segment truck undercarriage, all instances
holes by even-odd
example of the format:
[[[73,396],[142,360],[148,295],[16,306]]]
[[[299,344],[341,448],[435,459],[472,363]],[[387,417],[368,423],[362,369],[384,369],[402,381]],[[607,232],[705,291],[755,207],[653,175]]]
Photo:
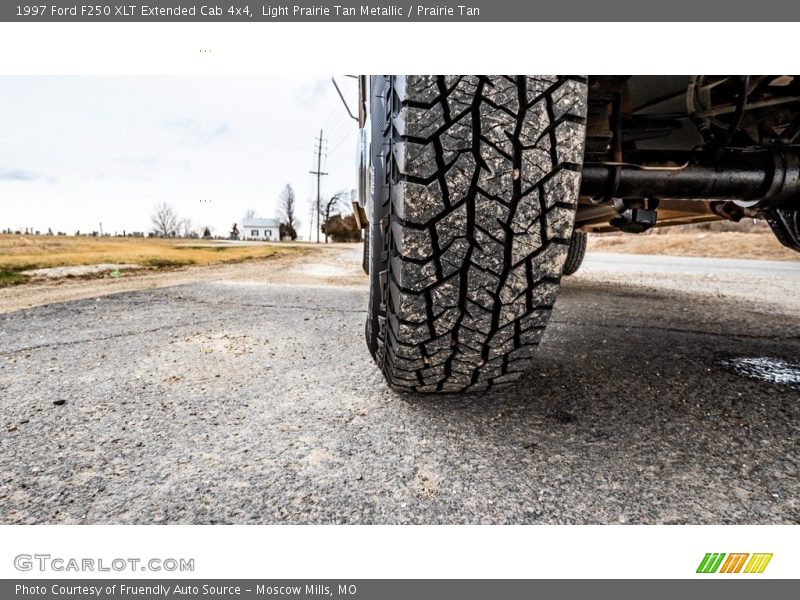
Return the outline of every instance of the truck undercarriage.
[[[800,194],[800,80],[793,76],[597,76],[588,78],[588,98],[586,146],[575,229],[591,232],[625,231],[637,234],[650,228],[727,219],[762,218],[769,223],[781,243],[800,252],[797,205]]]

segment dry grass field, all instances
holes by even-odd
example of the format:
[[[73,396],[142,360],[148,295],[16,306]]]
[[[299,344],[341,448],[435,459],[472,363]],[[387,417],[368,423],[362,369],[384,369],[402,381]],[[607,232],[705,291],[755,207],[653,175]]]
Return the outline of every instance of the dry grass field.
[[[800,260],[800,254],[781,245],[770,231],[746,232],[696,230],[691,232],[685,231],[638,235],[624,234],[597,234],[589,236],[588,252],[616,253],[729,258],[795,261]]]
[[[22,271],[43,268],[106,264],[138,265],[140,271],[165,270],[194,265],[200,266],[302,254],[313,251],[313,245],[270,243],[231,243],[223,241],[141,238],[96,238],[90,237],[13,235],[1,234],[0,239],[0,287],[23,283],[32,279]],[[800,254],[784,248],[765,227],[746,232],[710,230],[692,227],[641,235],[619,234],[602,234],[589,235],[589,252],[598,252],[754,259],[800,261]],[[93,277],[108,276],[107,271]]]
[[[0,235],[0,286],[24,282],[28,279],[21,271],[42,268],[99,264],[104,263],[138,265],[144,269],[161,269],[195,265],[204,265],[260,259],[304,251],[301,246],[272,243],[242,244],[196,240],[177,239],[133,238],[11,235]]]

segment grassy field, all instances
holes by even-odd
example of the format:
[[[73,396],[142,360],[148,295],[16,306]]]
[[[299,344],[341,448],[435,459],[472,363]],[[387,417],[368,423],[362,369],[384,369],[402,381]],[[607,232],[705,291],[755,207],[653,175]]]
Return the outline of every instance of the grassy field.
[[[800,254],[781,245],[769,230],[749,233],[728,231],[710,231],[696,230],[691,232],[685,231],[674,232],[670,231],[658,235],[606,234],[589,235],[588,252],[598,252],[684,256],[729,258],[800,261]]]
[[[192,265],[203,265],[259,259],[304,251],[301,247],[269,243],[250,245],[228,245],[198,240],[176,240],[141,238],[94,238],[90,237],[14,235],[2,234],[0,238],[0,286],[22,283],[29,278],[20,272],[32,269],[106,263],[139,265],[144,268],[162,269]]]
[[[133,264],[150,269],[167,269],[176,267],[246,261],[308,251],[304,247],[270,243],[241,245],[180,239],[174,240],[143,238],[104,238],[57,236],[33,236],[0,234],[0,287],[23,283],[31,279],[21,271],[41,268],[101,264],[99,263]],[[800,260],[800,255],[781,246],[770,231],[737,232],[727,231],[705,231],[700,229],[670,232],[659,235],[640,235],[618,234],[590,235],[588,251],[601,252],[781,260]]]

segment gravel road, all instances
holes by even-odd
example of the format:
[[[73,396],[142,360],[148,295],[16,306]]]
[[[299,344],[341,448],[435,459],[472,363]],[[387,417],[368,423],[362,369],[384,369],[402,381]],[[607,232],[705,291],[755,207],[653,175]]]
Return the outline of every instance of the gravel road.
[[[346,247],[305,265],[288,265],[281,280],[271,262],[214,269],[212,275],[105,295],[120,288],[97,289],[95,296],[0,313],[0,523],[800,523],[800,266],[796,263],[773,263],[593,255],[578,276],[566,278],[535,368],[518,387],[462,397],[403,397],[386,389],[367,352],[363,337],[366,297],[365,278],[357,278],[358,253]]]

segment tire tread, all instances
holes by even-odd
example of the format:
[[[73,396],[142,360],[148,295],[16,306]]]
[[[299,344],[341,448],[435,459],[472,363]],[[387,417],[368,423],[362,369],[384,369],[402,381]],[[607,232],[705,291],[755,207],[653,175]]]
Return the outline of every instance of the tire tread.
[[[375,358],[390,384],[396,389],[414,392],[458,392],[486,388],[518,379],[530,362],[552,308],[569,247],[577,201],[586,122],[586,79],[578,77],[500,76],[407,76],[390,78],[386,100],[385,184],[381,201],[390,203],[382,228],[388,260],[378,318],[380,324]]]

